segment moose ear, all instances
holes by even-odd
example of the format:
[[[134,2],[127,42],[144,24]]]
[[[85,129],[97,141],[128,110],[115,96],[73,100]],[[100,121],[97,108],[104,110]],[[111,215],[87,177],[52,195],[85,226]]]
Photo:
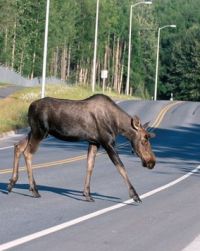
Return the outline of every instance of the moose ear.
[[[139,117],[138,116],[134,116],[131,120],[131,124],[134,130],[135,128],[136,132],[139,128],[140,126],[141,128],[141,123]]]
[[[148,122],[143,125],[143,128],[146,130],[149,126],[150,121]]]
[[[149,138],[153,138],[157,136],[156,135],[155,133],[148,133]]]

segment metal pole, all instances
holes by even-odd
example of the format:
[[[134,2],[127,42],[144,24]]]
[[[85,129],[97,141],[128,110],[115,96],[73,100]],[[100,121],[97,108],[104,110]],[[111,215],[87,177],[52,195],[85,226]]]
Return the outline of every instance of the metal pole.
[[[160,42],[160,31],[165,28],[169,27],[174,28],[176,28],[176,25],[166,25],[158,29],[158,35],[157,46],[157,50],[156,63],[156,67],[155,80],[154,95],[154,99],[156,102],[157,98],[157,94],[158,78],[158,74],[159,62],[159,58]]]
[[[99,9],[99,0],[97,0],[96,9],[96,17],[95,32],[94,48],[93,66],[92,77],[92,92],[95,92],[95,88],[96,76],[96,61],[97,47],[97,43],[98,29],[98,25]]]
[[[160,30],[161,30],[159,27],[158,32],[157,47],[157,51],[156,62],[156,66],[155,81],[154,95],[154,99],[156,102],[157,98],[157,88],[158,74],[159,57],[159,51],[160,37]]]
[[[126,95],[129,95],[130,81],[130,71],[131,55],[131,38],[132,34],[131,36],[132,28],[132,11],[133,11],[132,9],[136,6],[140,4],[152,4],[152,2],[150,1],[142,1],[140,2],[139,2],[135,4],[131,5],[130,9],[130,13],[129,28],[129,35],[128,52],[128,59],[127,74],[126,91]]]
[[[45,30],[44,46],[43,57],[43,63],[42,80],[42,87],[41,98],[44,98],[45,94],[45,86],[46,70],[47,55],[47,51],[48,35],[48,31],[49,15],[49,10],[50,0],[47,0],[46,9],[46,13]]]
[[[130,82],[130,68],[131,52],[131,41],[132,25],[132,9],[133,5],[131,5],[130,12],[129,28],[129,37],[128,52],[128,61],[127,76],[126,91],[126,95],[129,95],[129,91],[130,85],[129,80]]]

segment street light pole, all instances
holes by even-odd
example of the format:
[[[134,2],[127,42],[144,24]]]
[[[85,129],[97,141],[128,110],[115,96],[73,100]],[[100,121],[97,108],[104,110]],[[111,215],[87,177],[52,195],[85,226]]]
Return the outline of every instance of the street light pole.
[[[50,0],[47,0],[46,9],[46,13],[45,30],[44,46],[43,59],[43,64],[42,81],[42,87],[41,98],[44,98],[45,94],[45,84],[46,72],[46,68],[47,54],[47,50],[48,36],[48,32],[49,16],[49,10]]]
[[[99,0],[97,0],[96,7],[96,16],[95,31],[94,47],[93,65],[92,76],[92,92],[96,91],[95,90],[96,74],[96,61],[97,47],[97,43],[98,29],[99,9]]]
[[[132,29],[132,16],[133,8],[138,5],[141,4],[152,4],[152,2],[150,1],[142,1],[140,2],[139,2],[135,4],[131,5],[130,10],[129,28],[129,35],[128,52],[128,58],[127,75],[126,91],[126,95],[129,95],[130,81],[130,70],[131,54],[131,45]]]
[[[169,27],[174,28],[176,28],[176,25],[166,25],[164,26],[159,28],[158,31],[157,46],[156,64],[155,82],[154,95],[154,99],[156,102],[157,98],[157,91],[158,79],[158,75],[159,61],[159,57],[160,41],[160,31],[165,28]]]

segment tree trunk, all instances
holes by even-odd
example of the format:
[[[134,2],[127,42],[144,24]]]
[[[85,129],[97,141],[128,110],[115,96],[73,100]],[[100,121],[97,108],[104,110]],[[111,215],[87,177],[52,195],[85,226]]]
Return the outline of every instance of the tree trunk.
[[[62,80],[66,80],[66,71],[67,67],[66,69],[67,65],[66,57],[67,53],[67,49],[65,45],[62,50],[61,63],[61,78]]]
[[[107,83],[107,87],[110,87],[112,80],[112,78],[111,80],[113,74],[112,73],[111,59],[112,51],[110,47],[110,35],[108,35],[107,42],[107,62],[108,76]]]
[[[24,43],[21,51],[20,60],[20,64],[19,71],[22,76],[22,71],[23,67],[24,63],[23,65],[24,57],[24,53],[25,45]]]
[[[75,83],[78,84],[79,84],[79,74],[80,66],[81,65],[77,64],[76,69],[76,76]]]
[[[111,84],[111,88],[113,88],[114,81],[115,67],[115,39],[116,41],[115,36],[114,34],[113,44],[112,53],[112,68],[111,72],[112,72]]]
[[[114,75],[114,90],[117,91],[118,91],[118,84],[119,74],[118,76],[119,72],[119,60],[120,52],[120,48],[119,37],[117,40],[117,43],[115,55],[115,60]]]
[[[32,80],[34,76],[35,62],[36,56],[36,52],[34,51],[33,55],[32,64],[31,77]]]
[[[67,64],[67,73],[66,80],[68,80],[70,75],[70,71],[71,57],[71,48],[69,45],[68,50]]]
[[[87,82],[88,70],[87,68],[84,68],[83,77],[83,81],[84,85],[87,85]]]
[[[120,94],[122,90],[123,77],[124,69],[125,54],[126,50],[126,43],[124,43],[123,48],[123,50],[121,58],[122,58],[121,61],[120,69],[120,73],[119,77],[120,76],[118,88],[118,93]]]
[[[7,60],[8,56],[7,58],[7,52],[8,38],[8,30],[6,27],[5,32],[5,39],[4,46],[5,60],[5,66],[7,66]]]
[[[53,66],[54,70],[53,74],[56,78],[58,75],[58,61],[59,49],[57,45],[56,50],[55,52],[54,50],[54,59]]]
[[[79,71],[79,75],[78,80],[79,84],[81,84],[82,86],[83,82],[83,69],[80,65]],[[81,63],[80,64],[81,66]]]
[[[104,59],[103,68],[104,70],[108,70],[108,50],[109,52],[108,44],[106,44],[105,47]],[[107,79],[103,79],[102,83],[102,87],[104,93],[105,91]]]
[[[34,39],[34,49],[32,61],[31,77],[32,80],[34,76],[35,67],[36,55],[36,49],[38,37],[38,29],[36,29],[36,31]],[[39,20],[37,15],[36,23],[36,27],[38,27]]]
[[[15,55],[16,43],[16,20],[14,23],[14,32],[12,44],[13,44],[12,47],[12,56],[11,63],[11,67],[14,68]]]

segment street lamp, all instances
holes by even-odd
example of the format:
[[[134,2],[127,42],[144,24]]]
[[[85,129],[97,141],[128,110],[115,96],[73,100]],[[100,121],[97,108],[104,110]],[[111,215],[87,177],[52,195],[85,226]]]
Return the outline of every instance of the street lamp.
[[[93,65],[92,76],[92,92],[96,91],[95,90],[96,74],[96,60],[97,48],[97,44],[98,28],[98,24],[99,8],[99,0],[97,0],[96,7],[96,17],[95,32],[94,47]]]
[[[176,25],[166,25],[164,26],[159,28],[158,31],[157,47],[157,53],[156,62],[156,66],[155,81],[154,95],[154,99],[156,102],[157,98],[157,91],[158,77],[158,73],[159,59],[159,55],[160,39],[160,31],[165,28],[169,27],[174,28],[176,28]]]
[[[131,5],[130,9],[130,13],[129,28],[129,37],[128,52],[128,60],[127,75],[126,91],[126,94],[129,95],[130,78],[130,69],[131,53],[131,40],[132,24],[132,11],[134,7],[140,4],[152,4],[152,2],[150,1],[142,1],[140,2],[139,2],[135,4]]]
[[[50,0],[47,0],[46,9],[46,13],[45,30],[44,46],[43,59],[43,63],[42,80],[42,87],[41,98],[44,98],[45,94],[45,85],[46,71],[46,67],[47,55],[47,51],[48,35],[48,31],[49,15],[49,10]]]

